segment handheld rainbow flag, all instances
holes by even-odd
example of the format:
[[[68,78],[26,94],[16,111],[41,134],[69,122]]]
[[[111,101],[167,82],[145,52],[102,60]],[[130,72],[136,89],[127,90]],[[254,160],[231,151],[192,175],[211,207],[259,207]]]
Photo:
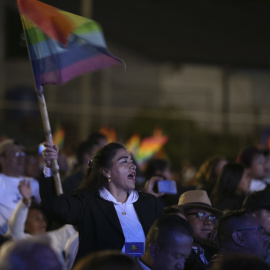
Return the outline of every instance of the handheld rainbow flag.
[[[127,142],[126,145],[126,149],[130,152],[134,154],[136,154],[138,151],[140,144],[140,136],[138,134],[134,134]]]
[[[106,137],[108,141],[108,143],[112,142],[116,142],[116,133],[115,129],[111,128],[108,128],[104,127],[100,129],[99,132],[105,136],[106,136]]]
[[[131,150],[136,161],[141,168],[145,165],[145,163],[161,150],[164,144],[168,141],[168,137],[163,135],[162,134],[162,130],[160,129],[155,129],[153,133],[153,136],[142,139],[142,141],[140,140],[140,136],[136,134],[131,137],[128,141],[126,145],[126,147],[130,152]]]
[[[138,163],[138,164],[142,165],[143,163],[147,161],[157,153],[168,140],[168,138],[167,136],[159,135],[155,135],[155,133],[152,137],[148,137],[143,139],[136,155],[136,159]]]
[[[64,129],[59,125],[58,125],[56,130],[53,135],[53,141],[55,145],[57,145],[60,150],[63,146],[64,145],[65,133]]]
[[[120,63],[124,63],[119,59],[115,57],[107,51],[106,44],[99,24],[92,20],[63,11],[57,9],[51,6],[36,0],[17,0],[22,22],[30,58],[34,74],[37,89],[41,89],[41,86],[47,84],[62,84],[84,73],[104,68]]]

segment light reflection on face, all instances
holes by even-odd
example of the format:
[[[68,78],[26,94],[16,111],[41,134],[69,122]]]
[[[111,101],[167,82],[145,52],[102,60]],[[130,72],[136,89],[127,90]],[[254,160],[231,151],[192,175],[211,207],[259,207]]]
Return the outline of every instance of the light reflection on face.
[[[209,216],[213,215],[213,213],[200,208],[193,208],[195,209],[191,209],[187,210],[187,217],[193,229],[193,238],[197,240],[199,242],[207,240],[212,232],[214,228],[214,225],[212,221],[208,219],[205,219],[205,221],[200,220],[196,215],[189,215],[189,213],[199,212],[203,212],[205,214]]]
[[[120,191],[124,191],[126,192],[135,188],[135,185],[136,167],[130,154],[124,149],[119,149],[116,154],[111,163],[111,167],[108,171],[108,175],[110,176],[111,180],[109,184],[109,188],[112,189]]]

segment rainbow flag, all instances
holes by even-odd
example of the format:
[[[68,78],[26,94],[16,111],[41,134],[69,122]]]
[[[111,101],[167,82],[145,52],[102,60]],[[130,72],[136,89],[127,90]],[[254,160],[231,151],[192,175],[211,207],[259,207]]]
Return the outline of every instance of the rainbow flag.
[[[59,125],[58,125],[56,130],[53,135],[53,140],[54,144],[58,146],[58,147],[60,150],[63,146],[64,145],[65,133],[64,129]]]
[[[133,154],[136,155],[140,146],[140,136],[137,134],[135,134],[127,141],[126,145],[126,149]]]
[[[115,129],[111,128],[102,127],[99,131],[102,135],[106,136],[106,137],[108,141],[108,143],[115,142],[117,141],[117,137]]]
[[[161,129],[155,129],[153,133],[153,136],[145,138],[141,140],[139,135],[135,134],[130,138],[126,144],[126,148],[133,153],[133,155],[136,161],[141,168],[145,165],[145,163],[162,150],[163,145],[168,141],[168,136],[164,136]]]
[[[70,13],[57,9],[51,6],[36,0],[17,0],[30,58],[34,74],[37,89],[41,89],[41,85],[48,84],[62,84],[84,73],[100,69],[120,63],[124,62],[115,57],[107,51],[106,44],[99,24],[92,20]]]
[[[138,163],[138,164],[142,164],[147,161],[157,153],[168,140],[168,137],[166,136],[162,136],[158,137],[152,136],[153,137],[144,138],[141,143],[137,153],[136,155],[136,159]]]

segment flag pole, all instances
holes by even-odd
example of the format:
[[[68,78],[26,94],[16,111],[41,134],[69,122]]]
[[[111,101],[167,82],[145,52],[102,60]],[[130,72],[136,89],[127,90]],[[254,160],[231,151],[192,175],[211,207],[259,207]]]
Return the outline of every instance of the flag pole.
[[[47,141],[52,144],[53,144],[53,140],[51,130],[48,114],[45,100],[43,92],[43,88],[41,85],[39,90],[37,87],[35,88],[38,99],[40,112],[41,112],[42,121],[46,140]],[[57,159],[53,159],[55,160],[52,160],[52,169],[55,185],[57,195],[63,194],[63,193],[60,176],[59,173],[59,167],[57,161]]]

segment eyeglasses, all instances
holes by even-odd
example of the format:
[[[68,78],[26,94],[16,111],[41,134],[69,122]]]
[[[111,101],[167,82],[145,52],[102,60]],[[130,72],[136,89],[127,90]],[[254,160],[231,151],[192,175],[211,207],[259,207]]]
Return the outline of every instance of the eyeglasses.
[[[16,157],[22,156],[25,156],[25,153],[23,152],[16,152],[12,155]]]
[[[5,157],[9,157],[7,156],[12,157],[17,157],[21,156],[22,157],[26,155],[25,152],[21,151],[11,152],[13,151],[8,152],[6,150],[3,154],[2,152],[2,156],[1,154],[0,156]]]
[[[193,213],[189,213],[186,215],[195,215],[197,219],[198,218],[201,221],[203,222],[207,220],[212,221],[210,222],[215,223],[216,221],[216,216],[212,215],[208,215],[203,212],[195,212]]]
[[[246,231],[244,230],[249,231],[255,230],[256,231],[257,231],[262,234],[266,234],[265,229],[263,226],[259,226],[257,227],[250,228],[246,228],[235,230],[238,231]]]

